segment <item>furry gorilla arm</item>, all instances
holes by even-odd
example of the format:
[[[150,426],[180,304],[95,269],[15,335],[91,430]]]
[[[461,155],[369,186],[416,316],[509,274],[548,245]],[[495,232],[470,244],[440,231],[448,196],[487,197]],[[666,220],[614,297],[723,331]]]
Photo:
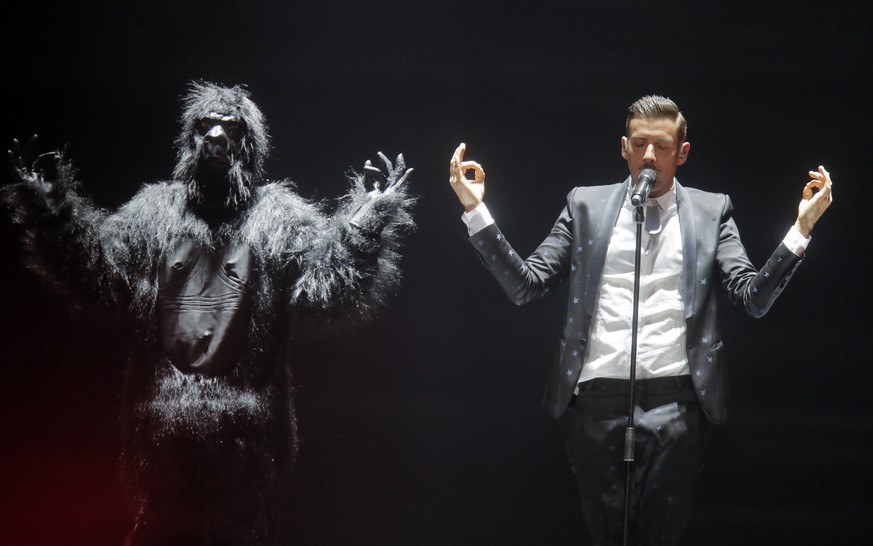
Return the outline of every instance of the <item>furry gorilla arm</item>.
[[[264,119],[244,88],[194,82],[185,98],[174,180],[146,185],[114,213],[97,208],[81,193],[74,169],[63,154],[45,156],[32,167],[20,149],[12,154],[19,182],[3,189],[3,198],[21,229],[28,267],[77,295],[129,313],[137,327],[126,368],[123,401],[124,470],[136,518],[127,544],[270,544],[277,533],[276,505],[296,450],[296,423],[292,404],[290,372],[295,356],[288,329],[302,318],[313,329],[370,318],[399,282],[400,238],[413,225],[402,157],[393,165],[386,161],[388,186],[368,191],[369,163],[362,174],[351,175],[352,188],[334,214],[300,197],[289,182],[266,182],[263,177],[263,161],[270,147]]]
[[[292,306],[329,312],[340,310],[345,313],[344,321],[369,320],[378,306],[393,289],[400,277],[398,247],[401,233],[413,225],[409,209],[412,201],[404,183],[411,169],[407,171],[401,154],[394,165],[380,153],[387,168],[387,187],[381,192],[377,181],[375,190],[367,191],[367,171],[380,173],[367,162],[364,173],[352,175],[353,188],[335,215],[329,220],[326,232],[316,244],[316,250],[303,258],[301,275],[292,292]]]

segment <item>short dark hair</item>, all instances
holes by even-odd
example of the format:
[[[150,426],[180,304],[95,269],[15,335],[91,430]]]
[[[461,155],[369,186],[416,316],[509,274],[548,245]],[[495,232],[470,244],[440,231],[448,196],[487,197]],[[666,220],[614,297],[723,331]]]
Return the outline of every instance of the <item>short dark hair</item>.
[[[685,141],[687,133],[687,122],[685,118],[674,101],[668,98],[657,95],[648,95],[639,99],[629,106],[627,111],[626,128],[626,133],[629,137],[629,128],[631,120],[636,119],[643,119],[652,120],[664,118],[668,118],[674,121],[678,126],[678,136],[680,145]]]

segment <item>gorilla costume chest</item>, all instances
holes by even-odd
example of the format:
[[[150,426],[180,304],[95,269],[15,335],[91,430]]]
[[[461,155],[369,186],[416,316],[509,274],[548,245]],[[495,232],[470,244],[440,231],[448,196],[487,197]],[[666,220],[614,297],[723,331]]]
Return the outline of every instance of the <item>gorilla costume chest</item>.
[[[253,280],[251,251],[245,244],[231,243],[222,248],[210,248],[191,241],[182,241],[168,254],[159,272],[158,305],[159,330],[164,353],[174,366],[183,373],[197,373],[211,376],[223,373],[236,363],[245,345],[252,303],[250,286]]]

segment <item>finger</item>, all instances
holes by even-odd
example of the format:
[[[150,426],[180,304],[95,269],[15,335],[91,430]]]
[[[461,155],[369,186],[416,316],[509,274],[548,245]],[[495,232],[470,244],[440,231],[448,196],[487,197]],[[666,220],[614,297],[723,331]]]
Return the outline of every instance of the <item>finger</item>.
[[[456,149],[453,155],[453,160],[456,160],[459,165],[462,161],[463,163],[464,154],[466,150],[466,146],[465,143],[460,143]]]
[[[829,194],[832,193],[832,188],[833,182],[829,172],[823,166],[819,166],[819,170],[823,176],[825,182],[824,191],[828,192]]]
[[[823,166],[819,166],[817,171],[809,171],[809,176],[816,179],[826,181],[830,181],[830,174]]]
[[[400,186],[405,183],[409,176],[415,169],[411,168],[406,170],[402,177],[393,184],[391,186],[388,190],[392,191]],[[385,192],[388,193],[388,191]]]
[[[13,176],[16,181],[20,182],[24,180],[27,174],[27,170],[24,166],[20,156],[16,154],[11,150],[8,150],[7,159],[7,165],[9,173]]]
[[[13,149],[9,151],[9,159],[10,163],[14,169],[19,170],[25,170],[25,163],[22,156],[21,147],[20,143],[16,138],[13,142]]]
[[[470,170],[481,170],[481,166],[478,165],[478,163],[470,161],[458,164],[453,161],[451,166],[450,175],[450,181],[453,183],[459,183],[466,180],[465,174]]]
[[[457,181],[463,177],[462,162],[463,151],[462,151],[460,145],[454,153],[450,161],[450,181],[453,183]]]
[[[826,191],[817,191],[811,198],[806,200],[810,203],[810,207],[820,207],[819,203],[825,202],[825,209],[833,200],[831,193]]]
[[[365,183],[368,181],[374,184],[375,187],[379,187],[380,183],[385,180],[384,174],[378,169],[370,167],[364,170]]]
[[[365,174],[369,174],[373,176],[376,176],[380,178],[384,178],[384,173],[378,168],[373,166],[371,160],[366,160],[364,166]]]
[[[12,148],[7,151],[7,154],[10,164],[14,166],[17,166],[19,156],[17,152],[18,144],[17,140],[13,140]]]
[[[813,194],[813,189],[821,189],[824,184],[821,180],[812,180],[806,184],[803,190],[802,195],[804,200],[808,200],[812,198]]]
[[[809,171],[808,174],[810,178],[821,179],[823,178],[823,176],[820,172],[816,171]]]
[[[465,173],[470,170],[474,170],[475,178],[477,180],[484,179],[485,173],[483,168],[478,162],[472,161],[468,161],[461,164],[461,170]]]
[[[33,154],[33,151],[36,147],[38,136],[34,133],[28,140],[23,147],[21,154],[26,161],[29,161]]]
[[[18,171],[17,158],[15,154],[14,154],[12,150],[8,150],[7,153],[8,165],[10,170],[14,176],[18,176]]]
[[[377,152],[377,154],[382,161],[386,167],[386,169],[389,174],[393,172],[393,165],[391,161],[381,152]]]
[[[825,179],[824,186],[822,191],[826,196],[828,203],[833,202],[833,182],[830,176],[830,174],[823,166],[819,166],[819,170],[823,175]]]

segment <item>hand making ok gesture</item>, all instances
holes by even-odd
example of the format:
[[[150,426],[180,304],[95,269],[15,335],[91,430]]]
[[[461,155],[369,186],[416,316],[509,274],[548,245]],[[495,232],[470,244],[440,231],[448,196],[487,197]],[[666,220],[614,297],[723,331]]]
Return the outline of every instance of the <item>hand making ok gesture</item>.
[[[474,161],[464,161],[464,154],[467,146],[462,142],[454,152],[450,162],[450,172],[449,181],[459,200],[468,213],[483,201],[485,189],[485,172],[481,165]],[[465,173],[470,170],[474,170],[474,179],[467,179]]]

